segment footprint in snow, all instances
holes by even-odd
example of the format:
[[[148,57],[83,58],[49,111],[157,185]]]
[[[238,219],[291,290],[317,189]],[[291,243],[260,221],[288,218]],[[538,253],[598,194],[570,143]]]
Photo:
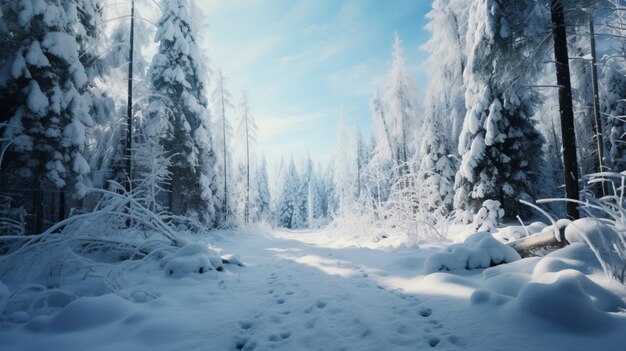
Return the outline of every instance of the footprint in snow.
[[[291,332],[282,332],[284,333],[277,334],[273,334],[268,337],[268,340],[272,342],[276,342],[287,339],[291,336]]]
[[[257,347],[256,342],[252,341],[245,337],[241,337],[239,336],[235,338],[235,350],[238,350],[249,351],[253,350]]]
[[[322,300],[318,300],[316,303],[316,307],[320,309],[324,309],[322,308],[326,307],[327,303],[326,302]]]
[[[423,317],[428,317],[432,314],[432,310],[429,308],[426,308],[419,310],[419,314]]]
[[[276,303],[279,304],[283,304],[285,301],[285,299],[283,298],[278,298],[277,300],[276,298]]]
[[[428,345],[431,347],[435,347],[440,343],[440,339],[439,338],[434,336],[430,336],[428,339]]]
[[[238,323],[239,327],[243,330],[247,330],[253,327],[253,322],[251,321],[239,321]]]
[[[456,346],[466,346],[467,344],[466,342],[459,337],[455,335],[449,335],[447,339],[449,342]]]

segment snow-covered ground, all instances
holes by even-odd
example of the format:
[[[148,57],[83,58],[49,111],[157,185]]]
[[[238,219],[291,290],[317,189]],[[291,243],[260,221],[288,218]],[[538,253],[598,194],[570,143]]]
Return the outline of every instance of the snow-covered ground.
[[[626,315],[625,311],[626,291],[624,286],[605,277],[592,252],[583,244],[573,244],[544,258],[530,258],[486,269],[462,270],[425,274],[425,260],[448,249],[451,243],[401,245],[392,238],[354,244],[357,234],[330,230],[306,231],[272,231],[249,229],[237,232],[216,232],[213,237],[215,246],[221,248],[222,254],[237,253],[245,266],[226,265],[224,272],[211,271],[177,278],[167,275],[159,263],[153,262],[123,273],[126,284],[117,294],[79,298],[68,303],[60,298],[50,315],[5,314],[0,321],[0,350],[269,350],[426,350],[626,350]]]

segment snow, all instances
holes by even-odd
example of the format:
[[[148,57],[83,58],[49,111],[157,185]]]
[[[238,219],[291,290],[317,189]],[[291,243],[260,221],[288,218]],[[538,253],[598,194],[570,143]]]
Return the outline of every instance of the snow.
[[[448,247],[445,252],[438,253],[433,255],[427,259],[424,265],[425,272],[430,273],[441,271],[448,271],[464,269],[473,269],[486,268],[503,263],[512,262],[521,259],[515,250],[497,240],[488,232],[478,232],[467,237],[463,244],[458,244]]]
[[[35,80],[31,80],[29,87],[29,92],[27,100],[27,105],[29,109],[40,116],[44,116],[46,114],[49,104],[47,97],[43,93],[40,88],[39,84]]]
[[[165,257],[162,261],[162,265],[167,275],[174,277],[180,278],[190,274],[201,274],[213,270],[222,270],[222,261],[219,255],[213,250],[209,249],[207,245],[199,243],[190,243],[177,251]]]
[[[58,302],[44,314],[32,308],[28,314],[16,312],[11,305],[0,318],[0,350],[34,350],[42,348],[70,350],[169,350],[192,349],[230,350],[409,350],[434,348],[444,350],[552,350],[621,349],[626,331],[625,292],[622,286],[606,278],[588,245],[577,243],[543,257],[529,258],[485,269],[452,271],[426,274],[422,271],[425,262],[451,244],[400,245],[382,240],[365,247],[349,242],[354,233],[329,229],[316,231],[264,230],[257,227],[241,231],[218,231],[211,234],[219,253],[197,237],[190,236],[188,244],[160,260],[144,259],[143,264],[119,271],[126,283],[113,294],[73,298],[55,298]],[[468,237],[466,247],[490,247],[494,240],[488,232]],[[198,267],[218,267],[224,259],[223,271],[196,272]],[[169,275],[165,267],[176,268],[176,276]]]

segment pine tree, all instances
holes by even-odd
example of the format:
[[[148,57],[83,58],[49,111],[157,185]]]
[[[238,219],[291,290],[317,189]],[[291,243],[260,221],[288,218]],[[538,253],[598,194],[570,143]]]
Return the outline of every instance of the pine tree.
[[[626,69],[622,66],[620,70],[616,63],[605,65],[604,72],[604,94],[602,94],[602,103],[601,103],[603,115],[607,119],[608,141],[609,146],[608,151],[608,162],[606,163],[613,172],[621,172],[626,170],[626,73]]]
[[[467,64],[467,52],[465,42],[465,37],[467,30],[467,2],[463,0],[435,0],[432,4],[432,10],[426,15],[430,20],[426,28],[433,34],[423,48],[430,53],[426,63],[428,67],[428,85],[426,91],[425,115],[429,118],[434,116],[440,120],[441,126],[445,128],[442,132],[446,133],[454,154],[455,154],[459,137],[466,112],[465,103],[465,89],[463,74]]]
[[[44,215],[43,211],[44,191],[51,187],[60,190],[59,216],[64,217],[66,191],[78,196],[84,195],[84,189],[81,185],[84,177],[91,170],[83,155],[85,147],[85,130],[94,123],[89,114],[89,102],[83,95],[88,79],[79,57],[80,49],[74,29],[79,23],[77,5],[71,1],[65,4],[19,0],[12,2],[3,9],[11,11],[24,31],[19,48],[3,65],[0,83],[1,106],[7,107],[0,123],[6,123],[2,132],[2,139],[12,143],[8,149],[3,167],[4,184],[12,187],[15,179],[27,178],[35,190],[33,199],[36,231],[42,231]]]
[[[217,206],[214,202],[217,182],[214,166],[216,157],[213,149],[210,128],[210,116],[207,108],[206,87],[207,69],[202,65],[206,61],[200,51],[196,38],[197,31],[192,14],[197,10],[190,0],[165,0],[162,6],[163,12],[159,21],[155,39],[159,46],[150,68],[150,77],[152,93],[150,98],[149,113],[146,123],[145,130],[148,137],[158,137],[167,153],[171,156],[170,181],[167,207],[173,214],[198,216],[203,223],[212,224],[215,219],[215,211]]]
[[[338,204],[339,210],[352,206],[355,200],[355,187],[356,183],[355,178],[355,171],[354,154],[352,145],[352,141],[348,134],[343,115],[342,113],[339,118],[337,132],[337,139],[336,146],[333,157],[333,178]]]
[[[260,164],[259,164],[255,173],[255,184],[254,209],[255,218],[253,219],[257,222],[268,222],[271,218],[271,209],[270,207],[271,199],[267,169],[265,157],[263,157]]]
[[[405,175],[410,171],[408,163],[411,159],[417,150],[417,131],[421,127],[422,123],[419,113],[419,102],[416,84],[406,64],[404,57],[400,39],[396,32],[394,38],[392,56],[392,63],[388,73],[386,89],[384,95],[383,100],[387,107],[387,112],[384,117],[386,121],[387,126],[390,136],[389,140],[392,144],[395,165],[400,167],[400,175]]]
[[[422,180],[421,184],[425,193],[423,200],[427,202],[428,210],[432,212],[437,211],[443,214],[447,214],[452,210],[454,191],[455,162],[452,155],[451,144],[448,139],[446,131],[443,127],[437,115],[431,115],[426,123],[426,129],[424,135],[422,147],[422,158],[420,168],[420,173]]]
[[[278,226],[289,228],[294,228],[299,225],[300,215],[295,213],[299,203],[297,196],[299,189],[299,179],[293,158],[284,173],[282,185],[282,190],[278,201],[276,214]]]
[[[540,6],[533,2],[520,2],[504,4],[500,1],[482,0],[473,3],[470,10],[468,37],[473,40],[467,44],[471,48],[465,77],[468,90],[466,94],[466,106],[468,110],[464,123],[459,145],[459,153],[462,157],[455,183],[456,192],[454,202],[457,209],[475,213],[486,199],[499,200],[507,215],[512,216],[525,209],[518,203],[519,199],[530,200],[536,192],[536,184],[540,173],[542,149],[544,138],[537,130],[533,118],[535,109],[541,101],[535,89],[529,87],[534,71],[520,64],[519,54],[525,55],[522,63],[532,62],[530,56],[537,47],[542,36],[535,32],[536,28],[523,24],[534,21],[542,14]],[[523,36],[525,40],[513,40]]]

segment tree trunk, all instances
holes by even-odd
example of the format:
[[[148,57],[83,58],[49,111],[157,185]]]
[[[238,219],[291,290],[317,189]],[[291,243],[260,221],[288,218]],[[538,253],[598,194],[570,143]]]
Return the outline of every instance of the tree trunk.
[[[574,125],[570,73],[569,67],[565,21],[563,7],[560,0],[552,0],[551,12],[554,47],[554,52],[556,64],[556,76],[559,87],[559,99],[561,122],[561,128],[563,144],[563,156],[565,188],[565,197],[569,199],[579,200],[578,175],[575,129]],[[579,212],[575,203],[568,202],[566,206],[566,211],[569,218],[573,220],[579,218]]]
[[[134,4],[134,0],[131,0],[131,15],[130,36],[129,59],[128,77],[127,100],[127,122],[126,145],[125,156],[127,164],[126,167],[127,177],[125,185],[125,190],[130,193],[131,189],[132,169],[132,138],[133,116],[133,80],[134,38],[134,15],[135,9]]]
[[[226,215],[228,215],[228,201],[227,178],[227,153],[226,146],[227,148],[226,141],[226,125],[225,106],[223,86],[223,79],[220,74],[221,81],[220,79],[221,106],[222,104],[222,123],[223,145],[223,165],[224,187],[224,191],[223,210]]]
[[[594,114],[595,120],[594,129],[594,138],[596,143],[598,162],[598,168],[597,172],[603,172],[604,156],[604,150],[603,148],[604,144],[602,132],[603,132],[602,121],[600,115],[599,89],[598,86],[598,77],[596,63],[595,32],[594,27],[593,16],[589,15],[590,44],[591,50],[592,81],[594,104]],[[601,195],[606,197],[607,191],[605,182],[600,182],[599,185],[601,189]]]
[[[40,173],[35,180],[34,192],[33,197],[33,207],[35,214],[35,227],[34,229],[35,233],[41,233],[43,230],[43,211],[42,186],[40,177]]]
[[[249,223],[249,218],[250,196],[250,166],[249,143],[249,138],[250,138],[248,122],[248,116],[247,105],[246,107],[245,115],[246,121],[245,119],[246,137],[246,174],[247,178],[246,183],[246,196],[244,212],[244,219],[246,224]]]
[[[63,188],[59,190],[59,221],[65,220],[66,216],[66,196],[65,189]]]
[[[542,249],[556,249],[564,247],[567,243],[564,236],[565,226],[559,229],[560,242],[555,236],[553,231],[549,231],[542,233],[531,235],[509,243],[507,245],[513,248],[519,253],[521,257],[527,257],[535,255],[535,251]]]

